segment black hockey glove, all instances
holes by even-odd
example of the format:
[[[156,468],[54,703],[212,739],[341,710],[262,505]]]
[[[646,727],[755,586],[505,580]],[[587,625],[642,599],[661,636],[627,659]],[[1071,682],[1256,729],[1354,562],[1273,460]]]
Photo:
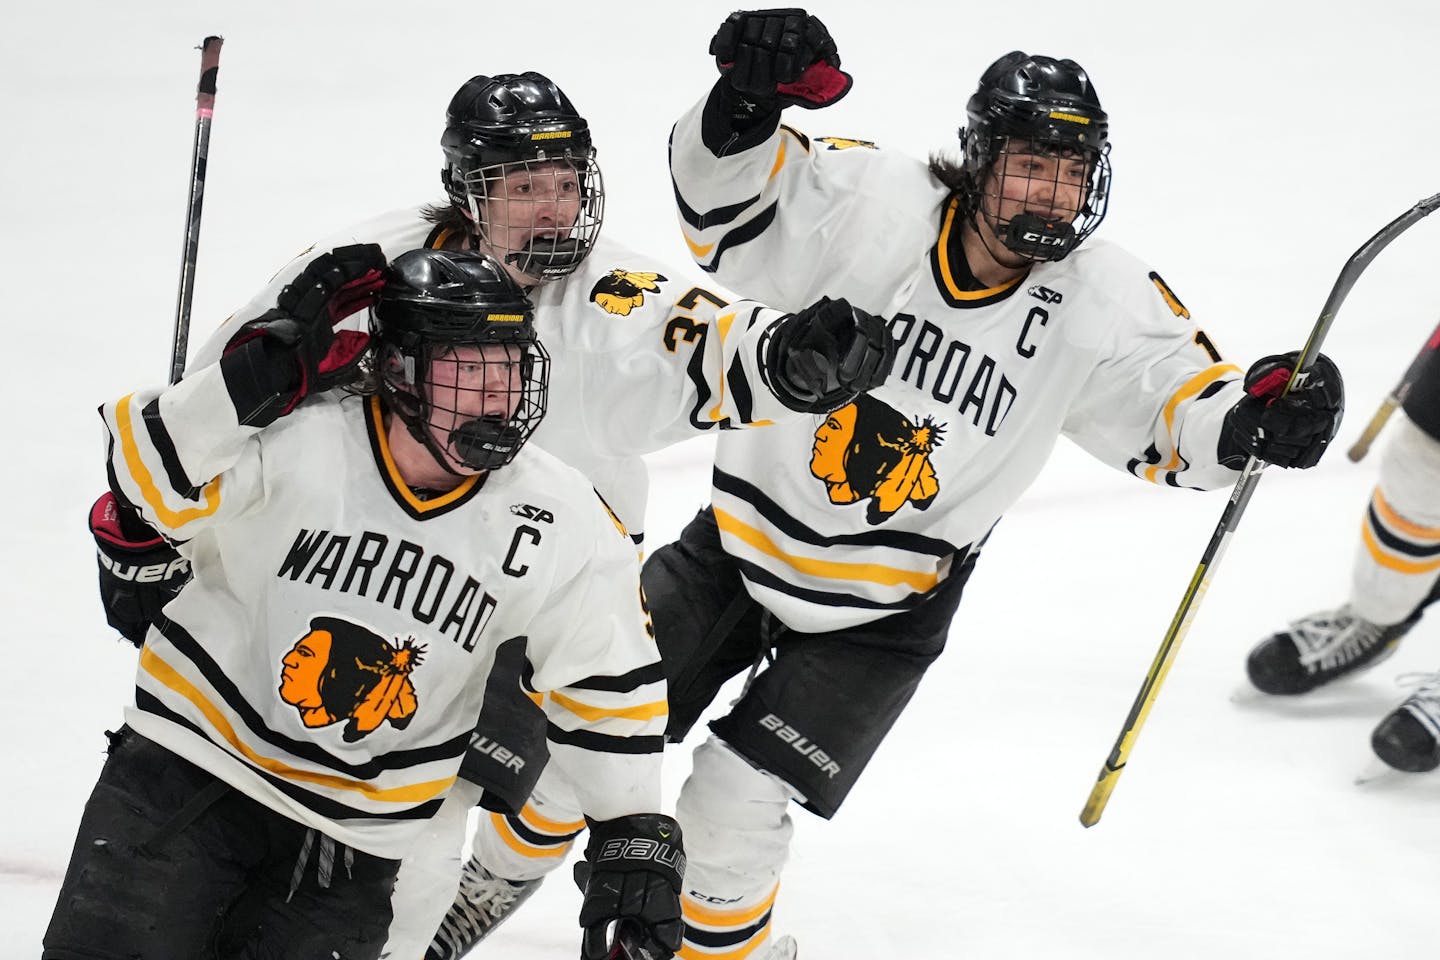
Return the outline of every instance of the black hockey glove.
[[[630,956],[659,960],[672,957],[684,938],[680,895],[685,864],[680,827],[674,819],[660,814],[636,814],[605,821],[587,821],[590,833],[584,860],[575,865],[575,879],[584,896],[579,921],[583,929],[581,960],[601,960],[626,954],[615,951],[617,943],[625,942]]]
[[[854,78],[839,69],[841,61],[834,42],[823,22],[799,8],[733,12],[721,25],[708,47],[729,88],[768,112],[793,104],[814,110],[835,103],[850,90]]]
[[[385,256],[377,244],[362,244],[340,247],[314,258],[278,295],[276,308],[243,325],[227,346],[221,366],[242,423],[262,427],[289,412],[309,394],[322,392],[351,379],[369,343],[368,333],[351,330],[335,331],[333,326],[375,303],[384,282]]]
[[[829,413],[884,382],[893,366],[896,348],[885,321],[851,306],[846,300],[824,298],[799,312],[777,323],[763,348],[765,376],[776,397],[789,409],[811,413]]]
[[[100,598],[108,624],[138,648],[143,645],[149,626],[160,616],[162,608],[177,594],[190,577],[190,565],[174,547],[130,509],[122,509],[113,492],[107,491],[93,505],[89,519],[90,530],[96,540]]]
[[[1220,463],[1239,469],[1249,455],[1280,467],[1308,468],[1316,465],[1338,429],[1344,409],[1343,381],[1336,365],[1322,354],[1317,357],[1303,383],[1281,397],[1300,353],[1266,356],[1251,366],[1244,380],[1245,396],[1227,413],[1220,443]]]

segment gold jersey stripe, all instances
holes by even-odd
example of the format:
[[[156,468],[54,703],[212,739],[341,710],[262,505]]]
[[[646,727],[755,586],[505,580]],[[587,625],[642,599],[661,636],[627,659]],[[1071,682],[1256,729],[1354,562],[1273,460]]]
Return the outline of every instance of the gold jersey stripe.
[[[698,244],[690,238],[688,231],[682,229],[682,235],[687,245],[697,259],[702,258],[709,254],[715,245],[714,243],[706,244]]]
[[[433,799],[448,790],[456,780],[456,776],[397,787],[379,788],[367,781],[298,769],[279,760],[259,755],[238,737],[229,722],[219,709],[178,671],[147,646],[142,649],[140,663],[143,670],[165,686],[191,702],[205,717],[212,727],[239,753],[257,767],[290,781],[312,784],[332,789],[355,791],[373,801],[414,805]]]
[[[216,477],[203,487],[205,506],[188,508],[176,512],[170,509],[141,456],[135,438],[130,406],[133,393],[121,399],[116,406],[116,421],[126,468],[140,489],[144,499],[154,511],[160,522],[173,531],[193,520],[212,515],[220,507],[220,478]]]
[[[560,857],[566,854],[570,846],[569,842],[557,844],[553,847],[540,847],[530,844],[513,831],[502,814],[492,812],[489,816],[497,834],[504,843],[517,853],[525,857],[537,859]]]
[[[777,175],[784,165],[786,156],[786,143],[785,139],[782,135],[779,139],[777,152],[775,161],[769,174],[766,181],[771,180]]]
[[[770,910],[778,894],[778,883],[767,897],[756,906],[734,910],[722,910],[704,906],[697,903],[689,896],[682,899],[682,910],[684,918],[687,922],[711,928],[738,928],[752,923]]]
[[[1369,553],[1376,562],[1386,568],[1404,574],[1425,574],[1440,570],[1440,558],[1421,562],[1403,560],[1387,552],[1374,536],[1367,516],[1362,525],[1362,539]]]
[[[1155,465],[1148,468],[1145,472],[1145,479],[1153,483],[1158,483],[1158,474],[1172,470],[1179,465],[1180,457],[1173,427],[1175,411],[1181,403],[1200,393],[1213,382],[1228,374],[1241,374],[1239,368],[1231,363],[1215,364],[1198,374],[1178,389],[1167,402],[1163,409],[1165,428],[1173,449],[1173,455],[1165,466]]]
[[[572,834],[584,829],[588,826],[585,821],[563,822],[550,819],[538,813],[531,804],[526,803],[518,817],[529,826],[540,832],[559,834]]]
[[[753,548],[777,559],[798,572],[819,578],[868,582],[886,586],[907,585],[917,592],[927,592],[939,582],[939,575],[873,564],[826,561],[786,553],[765,534],[716,506],[714,513],[719,529],[740,539]]]
[[[718,379],[718,400],[708,413],[711,422],[718,422],[724,419],[723,408],[724,404],[726,380],[726,372],[722,370]],[[737,314],[733,311],[716,317],[717,334],[720,340],[722,351],[724,342]]]
[[[1414,539],[1433,541],[1440,541],[1440,527],[1424,527],[1407,520],[1395,512],[1383,495],[1381,490],[1378,486],[1374,492],[1372,500],[1377,512],[1388,527]]]
[[[668,716],[668,700],[662,700],[630,707],[615,709],[603,708],[584,703],[551,690],[550,697],[552,701],[585,720],[592,721],[608,718],[635,720],[649,720],[657,717]]]

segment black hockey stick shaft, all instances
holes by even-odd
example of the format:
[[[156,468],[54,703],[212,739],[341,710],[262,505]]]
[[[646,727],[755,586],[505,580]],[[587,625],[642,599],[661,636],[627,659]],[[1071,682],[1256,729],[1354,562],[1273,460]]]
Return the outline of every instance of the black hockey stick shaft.
[[[1191,579],[1123,725],[1113,749],[1103,765],[1079,818],[1086,828],[1097,824],[1171,667],[1218,564],[1246,508],[1265,464],[1251,456],[1242,470],[1218,524]],[[1367,266],[1389,243],[1418,221],[1440,207],[1440,193],[1424,199],[1376,233],[1352,255],[1341,270],[1304,347],[1298,357],[1285,391],[1304,383],[1343,301]]]
[[[1403,403],[1413,384],[1433,354],[1440,349],[1440,325],[1437,325],[1413,359],[1398,383],[1383,400],[1361,434],[1347,452],[1347,457],[1353,462],[1359,462],[1368,452],[1370,447],[1394,411]]]
[[[183,255],[172,341],[169,375],[169,383],[178,382],[183,374],[188,349],[189,331],[208,155],[210,129],[214,108],[219,61],[223,37],[207,36],[201,44],[201,70],[197,88],[195,125]]]

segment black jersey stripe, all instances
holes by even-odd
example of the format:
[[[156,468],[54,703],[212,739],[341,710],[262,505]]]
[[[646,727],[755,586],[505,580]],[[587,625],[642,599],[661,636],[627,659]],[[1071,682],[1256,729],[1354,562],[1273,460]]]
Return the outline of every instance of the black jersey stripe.
[[[460,757],[468,747],[469,731],[438,744],[416,749],[396,750],[362,763],[345,763],[314,742],[297,740],[270,728],[232,681],[209,656],[202,645],[181,625],[161,615],[154,627],[189,660],[253,735],[273,747],[295,757],[358,780],[369,780],[386,771],[399,770],[427,763]]]
[[[685,223],[697,230],[703,230],[709,227],[718,226],[732,222],[746,210],[757,204],[761,198],[759,194],[739,202],[715,208],[703,213],[697,211],[686,202],[672,176],[672,186],[678,210]]]
[[[724,375],[739,419],[741,423],[752,423],[754,419],[754,398],[743,364],[741,356],[738,351],[729,368]]]
[[[722,256],[728,249],[744,244],[761,235],[773,223],[778,211],[778,201],[771,204],[759,214],[746,223],[725,234],[714,246],[714,254],[709,263],[701,265],[701,269],[710,273],[716,272]]]
[[[642,686],[664,680],[665,676],[661,663],[656,661],[642,667],[614,676],[593,675],[582,680],[568,684],[566,689],[578,689],[622,693],[630,692]]]
[[[1368,509],[1368,517],[1369,523],[1377,538],[1385,547],[1395,552],[1418,558],[1427,558],[1440,556],[1440,543],[1421,545],[1405,539],[1393,532],[1393,530],[1379,514],[1372,502]]]
[[[771,525],[791,539],[822,547],[841,545],[853,545],[883,547],[942,558],[965,552],[966,547],[958,547],[944,540],[904,531],[869,531],[860,533],[828,536],[815,531],[787,513],[772,499],[751,483],[715,467],[712,476],[712,484],[715,489],[745,501]]]
[[[189,499],[197,499],[202,486],[192,482],[185,471],[164,422],[159,409],[159,397],[149,402],[143,409],[142,418],[150,441],[159,456],[169,483],[174,491]]]
[[[260,768],[247,764],[247,768],[261,777],[286,796],[320,816],[333,820],[407,820],[430,819],[440,807],[442,798],[433,799],[402,809],[374,811],[353,807],[312,791]],[[138,686],[135,691],[137,708],[190,731],[207,740],[212,740],[208,732],[168,708],[152,694]]]
[[[752,939],[763,931],[770,923],[773,910],[767,910],[760,919],[744,927],[715,931],[697,927],[686,921],[685,926],[685,940],[700,946],[713,949],[733,948]]]
[[[530,845],[540,847],[555,847],[568,843],[583,832],[583,827],[572,832],[557,834],[542,833],[530,827],[518,815],[504,815],[505,822],[516,835]]]
[[[547,726],[547,739],[554,743],[569,745],[595,752],[636,755],[662,752],[664,740],[662,735],[631,736],[627,737],[602,734],[587,730],[567,730],[551,722]]]
[[[839,591],[822,591],[799,586],[747,560],[734,558],[737,567],[744,578],[758,585],[766,587],[791,597],[821,606],[884,610],[894,612],[907,610],[921,603],[929,594],[925,592],[914,592],[896,601],[886,602]]]

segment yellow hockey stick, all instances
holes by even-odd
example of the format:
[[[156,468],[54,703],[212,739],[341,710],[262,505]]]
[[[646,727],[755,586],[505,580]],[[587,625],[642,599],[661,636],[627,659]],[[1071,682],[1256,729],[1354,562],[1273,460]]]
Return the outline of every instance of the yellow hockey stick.
[[[1098,823],[1193,619],[1213,571],[1218,564],[1260,478],[1265,463],[1251,456],[1242,470],[1225,509],[1154,658],[1112,750],[1103,765],[1079,818],[1082,825],[1088,828]],[[1356,280],[1379,252],[1413,224],[1440,207],[1440,193],[1423,200],[1381,229],[1352,255],[1341,270],[1293,370],[1285,391],[1304,383],[1337,312]]]
[[[1440,325],[1437,325],[1408,367],[1401,379],[1381,403],[1360,436],[1347,452],[1347,457],[1353,462],[1359,462],[1365,455],[1395,409],[1402,405],[1421,370],[1434,352],[1440,348]]]

